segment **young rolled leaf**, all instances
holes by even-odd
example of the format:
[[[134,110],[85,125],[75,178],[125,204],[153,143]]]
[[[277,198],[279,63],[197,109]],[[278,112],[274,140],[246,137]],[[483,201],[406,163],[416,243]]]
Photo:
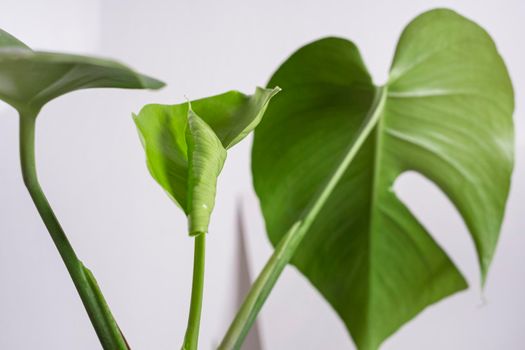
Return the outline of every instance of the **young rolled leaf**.
[[[377,349],[386,338],[430,304],[467,287],[466,281],[447,255],[395,194],[393,187],[396,177],[411,169],[433,181],[448,196],[463,218],[475,244],[482,276],[484,282],[497,243],[508,194],[513,166],[513,89],[505,65],[489,35],[478,25],[450,10],[438,9],[420,15],[406,27],[398,43],[387,84],[379,89],[375,87],[354,44],[344,39],[328,38],[314,42],[298,50],[275,73],[269,84],[282,86],[284,91],[269,107],[264,120],[255,133],[252,163],[255,189],[260,200],[270,240],[275,246],[294,223],[307,232],[292,261],[322,294],[343,320],[360,350]],[[363,143],[353,143],[366,128],[371,119],[376,123]],[[360,149],[348,166],[340,168],[341,163],[356,146]],[[336,186],[328,188],[329,196],[318,199],[332,183],[335,178]],[[320,211],[311,217],[312,208]]]
[[[159,89],[165,84],[150,77],[137,73],[124,65],[112,60],[68,54],[34,51],[17,39],[0,29],[0,98],[11,105],[20,112],[36,114],[46,103],[56,97],[75,90],[93,88]]]
[[[148,168],[152,176],[188,217],[189,234],[193,236],[207,232],[211,213],[214,206],[217,179],[222,169],[226,156],[226,151],[242,139],[258,125],[270,100],[281,89],[277,88],[269,89],[257,88],[254,95],[248,96],[236,91],[231,91],[223,94],[176,105],[165,105],[153,104],[147,105],[134,117],[146,154]]]
[[[189,225],[189,232],[193,235],[207,232],[210,218],[214,205],[217,178],[221,171],[226,157],[226,151],[221,142],[208,124],[207,124],[190,109],[188,113],[187,144],[188,142],[188,195],[187,206]]]

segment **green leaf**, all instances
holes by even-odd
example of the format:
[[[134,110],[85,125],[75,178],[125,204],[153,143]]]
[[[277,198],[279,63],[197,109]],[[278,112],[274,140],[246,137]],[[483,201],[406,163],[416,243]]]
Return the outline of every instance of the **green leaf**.
[[[188,113],[187,144],[188,142],[188,198],[187,205],[189,224],[189,232],[194,235],[207,232],[210,218],[214,206],[217,178],[221,171],[226,158],[226,151],[221,142],[209,125],[207,124],[190,109]]]
[[[4,31],[0,30],[0,98],[11,105],[20,112],[35,115],[49,101],[61,95],[75,90],[91,88],[157,89],[163,87],[164,83],[150,77],[139,74],[127,67],[115,61],[105,59],[68,54],[33,51],[20,41]]]
[[[281,90],[279,88],[267,89],[257,88],[255,94],[250,96],[234,91],[194,101],[186,103],[174,105],[149,104],[143,107],[139,114],[134,117],[146,154],[148,168],[152,176],[189,218],[189,235],[195,235],[207,232],[211,213],[214,206],[217,178],[220,173],[226,157],[226,151],[242,139],[258,125],[271,98]]]
[[[128,349],[126,342],[111,313],[90,271],[83,266],[69,242],[39,184],[36,172],[35,155],[35,128],[36,118],[41,108],[52,99],[68,92],[80,89],[104,87],[137,88],[157,89],[163,86],[162,82],[139,74],[119,63],[113,61],[89,57],[64,54],[32,51],[29,47],[5,31],[0,30],[0,99],[14,107],[20,113],[20,146],[21,168],[25,184],[65,264],[88,314],[103,348],[108,349]]]
[[[467,287],[465,279],[445,253],[396,195],[392,188],[398,176],[410,170],[420,173],[435,183],[448,196],[463,218],[475,243],[484,282],[497,242],[509,189],[513,163],[513,90],[505,65],[489,35],[478,25],[450,10],[439,9],[422,14],[407,26],[399,41],[387,84],[379,89],[374,86],[354,44],[344,39],[330,38],[319,40],[300,49],[287,60],[274,75],[269,84],[280,86],[285,90],[271,105],[255,134],[252,162],[255,188],[260,200],[270,240],[275,246],[294,223],[300,223],[295,232],[308,231],[292,261],[329,302],[345,323],[359,349],[377,349],[386,338],[430,304]]]
[[[31,51],[31,49],[19,40],[10,34],[0,29],[0,49],[13,48],[27,50]]]

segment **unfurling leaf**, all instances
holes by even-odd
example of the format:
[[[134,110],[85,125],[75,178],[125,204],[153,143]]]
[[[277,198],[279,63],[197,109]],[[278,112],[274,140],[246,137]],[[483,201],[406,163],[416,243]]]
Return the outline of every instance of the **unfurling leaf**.
[[[292,261],[322,294],[339,314],[360,349],[377,349],[386,338],[430,304],[467,287],[466,281],[446,254],[393,192],[394,181],[403,172],[413,170],[433,181],[450,199],[462,216],[475,244],[484,281],[497,243],[508,194],[513,163],[513,90],[505,65],[489,35],[478,25],[450,10],[433,10],[419,16],[406,27],[399,41],[387,84],[379,88],[374,86],[355,45],[345,39],[331,38],[319,40],[298,50],[275,73],[269,84],[280,86],[285,90],[271,105],[255,134],[252,162],[255,188],[260,200],[270,239],[275,246],[289,228],[307,216],[309,207],[332,177],[339,175],[336,170],[372,116],[378,116],[376,124],[320,210]]]
[[[75,90],[93,88],[157,89],[163,87],[164,83],[144,75],[139,74],[124,65],[112,60],[83,56],[67,54],[33,51],[20,41],[4,31],[0,30],[0,99],[11,105],[21,113],[34,116],[47,102],[61,95]]]
[[[210,218],[214,205],[214,201],[216,189],[217,178],[221,171],[226,157],[226,150],[212,129],[199,117],[190,109],[188,115],[187,141],[188,145],[188,199],[187,203],[188,209],[189,232],[194,235],[207,232]]]
[[[280,89],[266,89],[258,88],[253,96],[248,96],[236,91],[232,91],[219,95],[177,105],[163,105],[155,104],[147,105],[134,117],[146,154],[148,168],[153,177],[179,207],[183,209],[189,220],[189,235],[196,235],[207,232],[211,213],[214,206],[217,178],[220,173],[226,157],[226,151],[242,139],[258,125],[270,100]]]

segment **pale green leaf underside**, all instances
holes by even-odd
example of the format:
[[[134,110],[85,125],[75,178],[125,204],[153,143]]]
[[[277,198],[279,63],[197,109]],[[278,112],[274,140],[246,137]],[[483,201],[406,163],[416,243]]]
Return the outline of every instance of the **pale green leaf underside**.
[[[421,15],[408,25],[399,40],[389,79],[383,91],[387,93],[380,120],[324,206],[292,261],[309,279],[340,315],[360,349],[377,349],[383,340],[427,306],[467,286],[466,281],[445,253],[393,192],[394,181],[402,173],[409,170],[417,171],[436,183],[452,201],[466,222],[476,247],[484,280],[497,242],[509,188],[513,162],[513,91],[505,66],[488,34],[476,24],[450,10],[434,10]],[[274,245],[292,225],[303,217],[305,209],[326,183],[369,113],[376,91],[356,47],[345,39],[326,38],[301,48],[284,63],[271,79],[270,85],[279,85],[285,90],[273,103],[255,134],[253,153],[254,185],[260,200],[270,239]]]
[[[134,117],[146,154],[148,168],[152,176],[174,201],[183,209],[189,220],[189,234],[194,235],[207,232],[211,213],[214,206],[217,180],[226,157],[226,150],[238,142],[256,127],[261,119],[271,98],[280,90],[279,88],[269,89],[258,88],[253,96],[247,96],[235,90],[219,95],[197,100],[187,103],[172,105],[151,104],[146,106]]]
[[[115,61],[105,59],[60,53],[38,52],[33,51],[20,41],[4,31],[0,30],[0,98],[22,112],[35,114],[47,102],[61,95],[75,90],[93,88],[159,89],[165,84],[150,77],[142,75]]]

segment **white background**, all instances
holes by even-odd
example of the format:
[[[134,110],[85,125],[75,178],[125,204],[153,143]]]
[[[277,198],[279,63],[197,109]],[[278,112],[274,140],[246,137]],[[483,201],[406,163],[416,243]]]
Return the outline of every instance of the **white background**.
[[[276,1],[172,1],[150,0],[21,1],[3,0],[0,4],[0,26],[37,49],[77,52],[115,57],[170,84],[160,92],[102,90],[79,91],[60,98],[47,105],[38,120],[37,157],[41,182],[80,257],[93,270],[116,317],[134,350],[179,349],[186,324],[191,279],[192,241],[185,235],[186,219],[150,177],[146,169],[143,153],[130,114],[149,102],[174,103],[235,89],[251,93],[256,85],[264,85],[278,64],[302,44],[332,34],[355,40],[377,84],[384,82],[399,33],[409,20],[428,8],[448,6],[477,21],[492,34],[508,66],[516,92],[517,164],[501,239],[484,293],[479,289],[479,273],[472,243],[458,214],[439,190],[420,176],[405,174],[395,186],[399,194],[444,247],[470,281],[472,288],[427,309],[384,344],[383,349],[459,349],[516,350],[525,348],[523,316],[525,312],[525,211],[525,127],[523,103],[525,99],[525,1]],[[18,161],[18,119],[13,109],[0,104],[0,350],[37,349],[99,349],[98,342],[60,259],[23,186]],[[239,198],[243,201],[252,276],[256,274],[271,252],[256,199],[252,191],[249,164],[251,137],[231,151],[222,174],[208,242],[205,297],[200,344],[202,349],[212,349],[222,337],[235,311],[238,264],[238,241],[235,226],[235,203]],[[352,343],[337,316],[302,276],[292,267],[286,270],[265,307],[259,323],[264,349],[353,349]]]

